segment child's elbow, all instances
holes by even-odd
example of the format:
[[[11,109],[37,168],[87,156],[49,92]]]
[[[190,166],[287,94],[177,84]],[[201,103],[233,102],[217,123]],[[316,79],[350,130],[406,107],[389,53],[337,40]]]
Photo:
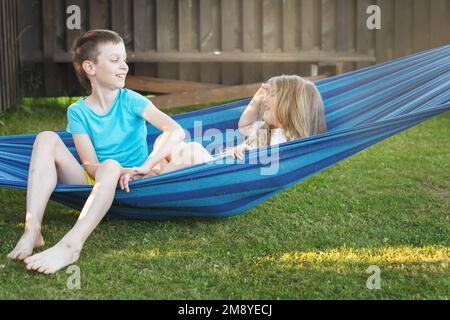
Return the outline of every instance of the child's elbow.
[[[176,138],[176,140],[181,141],[185,139],[185,133],[184,129],[183,129],[180,127],[174,130],[174,135]]]

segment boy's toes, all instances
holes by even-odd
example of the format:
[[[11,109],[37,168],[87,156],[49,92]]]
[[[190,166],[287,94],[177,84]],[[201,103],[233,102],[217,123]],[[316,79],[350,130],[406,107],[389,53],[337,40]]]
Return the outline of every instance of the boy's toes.
[[[34,261],[30,263],[28,263],[26,267],[27,267],[28,270],[36,270],[40,268],[42,265],[39,263],[39,259],[38,261]]]
[[[30,256],[31,254],[31,252],[22,252],[15,258],[18,260],[23,260]]]
[[[46,266],[42,266],[37,269],[36,270],[41,273],[46,273],[44,272],[48,269],[47,268]]]
[[[57,271],[50,268],[46,268],[44,272],[44,274],[53,274]]]
[[[34,260],[33,256],[29,256],[31,257],[28,257],[23,260],[27,265],[32,263],[35,259]]]
[[[10,252],[7,256],[7,258],[14,260],[16,259],[17,255],[18,254],[14,251]]]

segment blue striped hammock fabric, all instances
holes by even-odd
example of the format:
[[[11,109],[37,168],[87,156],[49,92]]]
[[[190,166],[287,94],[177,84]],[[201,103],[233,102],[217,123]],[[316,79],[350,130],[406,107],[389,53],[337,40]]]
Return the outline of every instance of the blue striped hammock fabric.
[[[277,147],[278,167],[276,174],[261,174],[263,169],[274,165],[260,160],[262,150],[251,150],[245,154],[245,162],[218,160],[169,173],[130,182],[131,193],[127,193],[118,189],[107,216],[131,219],[165,219],[179,217],[225,217],[240,214],[287,188],[314,174],[323,170],[378,142],[450,109],[450,45],[441,47],[352,72],[321,80],[316,83],[324,100],[328,132],[318,135],[281,144]],[[13,188],[26,189],[28,171],[32,147],[36,134],[21,135],[0,137],[0,186]],[[225,139],[227,129],[236,129],[239,117],[251,99],[247,99],[236,102],[174,116],[175,120],[194,137],[195,121],[202,121],[203,131],[212,128],[219,129]],[[78,210],[82,208],[91,190],[92,186],[58,184],[52,196],[52,200]],[[59,135],[72,153],[79,160],[70,134],[58,130]],[[159,131],[148,124],[148,140],[150,151]],[[203,136],[203,145],[211,143]]]

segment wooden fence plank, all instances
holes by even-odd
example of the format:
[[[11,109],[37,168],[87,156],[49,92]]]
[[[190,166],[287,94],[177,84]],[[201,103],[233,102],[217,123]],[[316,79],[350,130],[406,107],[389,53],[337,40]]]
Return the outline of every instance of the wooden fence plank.
[[[88,1],[89,7],[88,6],[89,15],[89,19],[88,21],[90,30],[95,29],[111,29],[111,22],[110,15],[111,9],[109,0],[97,0],[93,1]]]
[[[61,13],[63,17],[62,21],[57,20],[57,25],[61,23],[63,25],[56,27],[64,29],[66,40],[66,51],[70,53],[76,39],[89,29],[89,5],[86,0],[66,0],[64,5],[62,6],[61,11],[57,10],[57,18]],[[72,64],[66,66],[66,71],[60,71],[65,73],[66,77],[64,80],[59,77],[60,81],[65,81],[66,83],[63,87],[61,94],[66,95],[76,95],[76,93],[83,89],[77,78]],[[81,28],[77,29],[69,30],[66,25],[66,20],[68,16],[66,13],[67,8],[71,5],[76,5],[80,8],[81,18]],[[60,3],[64,3],[64,1],[56,1]]]
[[[44,81],[44,91],[46,95],[59,95],[62,89],[61,82],[58,78],[58,66],[53,63],[53,55],[55,51],[56,44],[55,33],[54,31],[56,27],[55,10],[55,0],[42,0],[43,33],[42,39],[43,43],[44,72],[45,76]]]
[[[7,90],[7,106],[10,107],[13,105],[13,87],[11,81],[13,76],[12,67],[12,63],[11,59],[12,55],[11,44],[12,40],[11,27],[11,22],[10,18],[11,12],[10,13],[11,3],[8,1],[4,1],[3,10],[5,14],[3,18],[4,29],[5,31],[4,36],[1,40],[6,42],[6,55],[5,59],[6,65],[5,72],[6,70],[5,78],[5,82]]]
[[[176,94],[162,95],[154,97],[150,100],[160,109],[166,109],[175,107],[197,105],[218,102],[226,100],[242,99],[252,97],[260,87],[261,83],[259,81],[258,83],[233,86],[227,86],[219,88],[204,89],[181,93]],[[318,77],[308,78],[314,81],[325,77],[323,76],[319,76]]]
[[[314,16],[314,0],[301,0],[301,32],[302,30],[301,37],[302,40],[301,45],[301,49],[309,51],[314,48],[314,20],[313,22]]]
[[[447,10],[446,12],[447,22],[450,18],[450,0],[447,0]],[[444,43],[450,43],[450,32],[446,32],[446,37],[445,39],[445,35],[443,39]]]
[[[4,53],[5,49],[4,48],[4,41],[0,41],[0,112],[6,111],[7,110],[7,106],[5,101],[6,99],[6,92],[4,86],[5,84],[3,72],[4,72],[4,62],[5,64]],[[4,3],[0,1],[0,37],[4,38],[3,37],[4,30],[3,21],[3,7]]]
[[[244,0],[242,4],[243,6],[243,23],[242,27],[243,33],[243,52],[257,52],[262,50],[262,10],[261,1],[255,0]],[[247,62],[242,64],[243,83],[255,83],[261,80],[262,76],[262,67],[260,63]]]
[[[21,85],[21,74],[20,53],[19,41],[18,16],[19,13],[18,8],[18,4],[15,0],[14,2],[15,6],[14,6],[15,28],[15,33],[14,31],[16,41],[15,42],[15,50],[16,52],[15,57],[16,61],[15,61],[17,68],[16,83],[17,89],[18,87],[17,96],[17,100],[20,101],[20,100],[23,95],[23,93]]]
[[[3,72],[4,72],[4,68],[3,64],[5,63],[4,54],[5,48],[4,50],[4,45],[5,45],[3,41],[0,41],[0,112],[7,111],[8,107],[5,100],[6,100],[6,96],[7,94],[5,88],[5,84]],[[1,12],[3,12],[3,2],[0,2],[0,18],[2,18],[2,21],[0,21],[0,37],[4,38],[3,37],[3,18]]]
[[[241,49],[242,45],[242,19],[241,0],[221,0],[221,43],[222,51],[229,52]],[[236,63],[222,63],[222,83],[230,85],[234,84],[238,84],[242,82],[242,69],[240,64]]]
[[[42,52],[42,16],[41,1],[18,0],[19,12],[19,35],[20,43],[21,59],[24,60],[29,56],[36,55],[37,52]],[[42,62],[42,54],[40,58]]]
[[[356,52],[364,54],[374,54],[374,38],[376,30],[369,30],[367,27],[367,20],[368,16],[366,12],[368,7],[373,4],[374,0],[357,0],[356,16],[356,20],[357,24],[356,29]],[[360,68],[367,67],[371,63],[363,62],[356,63],[356,68]]]
[[[412,28],[413,36],[413,52],[422,51],[430,47],[430,19],[431,18],[430,7],[434,4],[427,0],[414,0],[413,15],[413,30]]]
[[[21,86],[24,90],[24,95],[37,95],[35,94],[45,95],[45,90],[44,83],[45,79],[44,75],[42,47],[43,46],[42,35],[42,31],[43,27],[42,22],[42,2],[40,1],[18,0],[18,7],[19,29],[19,46],[22,71],[26,75],[21,78]],[[33,61],[35,60],[41,63],[28,62],[28,60]]]
[[[115,31],[120,34],[124,41],[126,46],[130,50],[134,50],[133,23],[133,19],[132,0],[111,0],[111,28]]]
[[[195,91],[176,94],[165,95],[161,95],[151,98],[152,102],[160,109],[167,109],[175,107],[197,105],[218,102],[226,100],[239,99],[250,97],[257,91],[261,84],[260,82],[255,84],[249,84],[233,86],[229,86],[222,88]]]
[[[315,49],[315,32],[314,28],[315,24],[315,2],[318,1],[310,0],[301,0],[300,3],[301,30],[301,51],[310,51]],[[310,75],[311,71],[310,64],[304,63],[300,65],[300,75],[305,76]]]
[[[133,4],[134,20],[134,38],[135,52],[145,52],[156,49],[156,0],[134,0]],[[134,68],[134,74],[138,75],[155,76],[157,75],[157,67],[156,63],[135,63]]]
[[[336,0],[322,0],[321,29],[321,49],[327,51],[336,51],[336,25],[337,21],[336,12]]]
[[[11,95],[9,79],[9,67],[8,58],[9,54],[8,51],[9,47],[7,39],[8,39],[8,21],[7,4],[5,0],[0,3],[1,19],[2,31],[1,36],[3,41],[2,54],[2,66],[0,74],[1,78],[3,95],[3,99],[2,103],[3,105],[2,109],[6,111],[10,108],[11,104]]]
[[[19,85],[20,70],[19,69],[18,35],[17,22],[17,2],[13,0],[4,0],[0,2],[0,36],[2,40],[0,43],[0,112],[9,110],[17,104],[21,95],[21,91]]]
[[[273,53],[280,52],[282,48],[282,38],[281,34],[282,24],[281,25],[282,10],[281,1],[273,0],[263,0],[263,8],[262,12],[263,18],[263,53]],[[272,63],[263,63],[263,80],[265,81],[271,77],[280,74],[280,66],[276,64]]]
[[[395,5],[395,17],[396,15],[395,23],[395,57],[401,57],[412,53],[412,6],[412,0],[396,0]]]
[[[178,26],[177,11],[178,13],[176,0],[156,0],[157,24],[157,50],[161,52],[178,51],[177,36]],[[160,63],[158,66],[158,77],[170,79],[175,79],[179,78],[178,67],[178,63]]]
[[[18,51],[16,49],[16,45],[17,39],[16,41],[17,34],[15,29],[16,19],[15,10],[14,8],[16,4],[15,1],[7,1],[9,4],[9,11],[10,31],[11,41],[10,45],[11,59],[11,71],[12,71],[10,80],[12,92],[11,93],[11,98],[14,106],[17,102],[18,92],[19,87],[17,86],[16,79],[20,71],[16,62],[16,56],[18,55]]]
[[[8,75],[7,49],[8,47],[7,42],[3,40],[2,43],[0,61],[1,65],[0,72],[0,89],[2,92],[1,110],[5,111],[9,108],[10,104],[10,93],[7,79]],[[0,5],[0,19],[1,17],[0,26],[0,37],[5,40],[7,36],[7,21],[6,2],[1,0]]]
[[[447,8],[450,4],[448,1],[442,0],[433,0],[431,4],[431,13],[430,11],[431,18],[431,29],[430,33],[431,39],[431,47],[435,47],[440,46],[447,43],[446,39],[450,38],[449,33],[450,9],[447,10]]]
[[[200,0],[200,19],[199,23],[200,35],[200,52],[209,52],[217,50],[220,50],[220,25],[218,21],[220,21],[220,0]],[[202,82],[215,83],[221,83],[221,68],[220,63],[200,63],[200,79]]]
[[[198,33],[196,32],[198,28],[198,0],[178,0],[178,23],[179,29],[178,33],[179,47],[179,52],[189,52],[198,51]],[[184,80],[199,81],[200,77],[199,68],[193,63],[179,63],[179,79]]]
[[[56,52],[71,52],[72,43],[68,44],[67,38],[67,31],[66,20],[68,16],[66,13],[67,7],[65,1],[56,1],[55,4],[55,49]]]
[[[176,80],[168,79],[164,79],[152,77],[138,76],[128,75],[126,81],[126,87],[135,90],[157,93],[176,93],[192,91],[196,90],[213,88],[222,87],[218,84],[210,84],[195,82]]]
[[[394,14],[395,3],[391,0],[378,0],[376,4],[380,7],[381,13],[381,30],[378,30],[376,34],[376,51],[377,63],[381,63],[390,60],[394,58]]]
[[[355,27],[356,19],[355,14],[356,2],[353,0],[338,0],[337,5],[337,14],[339,17],[337,25],[337,52],[355,52]],[[343,72],[349,71],[354,69],[355,67],[354,63],[345,63],[343,66]]]
[[[298,29],[298,22],[296,0],[286,0],[282,2],[282,46],[283,52],[287,53],[291,53],[298,52],[298,40],[299,36]],[[299,63],[283,63],[280,67],[280,73],[289,74],[298,74]]]

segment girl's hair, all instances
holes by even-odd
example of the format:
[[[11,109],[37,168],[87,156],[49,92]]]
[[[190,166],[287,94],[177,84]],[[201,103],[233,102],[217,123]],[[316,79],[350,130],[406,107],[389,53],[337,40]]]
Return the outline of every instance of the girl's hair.
[[[81,84],[88,92],[90,94],[92,90],[91,84],[81,64],[87,59],[97,64],[97,59],[100,53],[98,48],[100,44],[111,43],[116,44],[122,42],[123,44],[123,40],[118,33],[110,30],[98,29],[96,30],[91,30],[84,33],[74,41],[72,49],[72,62],[77,76]]]
[[[275,95],[275,114],[284,132],[285,138],[289,141],[322,133],[327,130],[324,113],[323,102],[320,93],[314,83],[299,76],[295,75],[282,75],[270,78],[267,82],[269,86],[269,93]],[[251,130],[252,133],[247,140],[247,144],[253,145],[259,147],[270,145],[271,131],[272,128],[265,122],[258,130]]]

